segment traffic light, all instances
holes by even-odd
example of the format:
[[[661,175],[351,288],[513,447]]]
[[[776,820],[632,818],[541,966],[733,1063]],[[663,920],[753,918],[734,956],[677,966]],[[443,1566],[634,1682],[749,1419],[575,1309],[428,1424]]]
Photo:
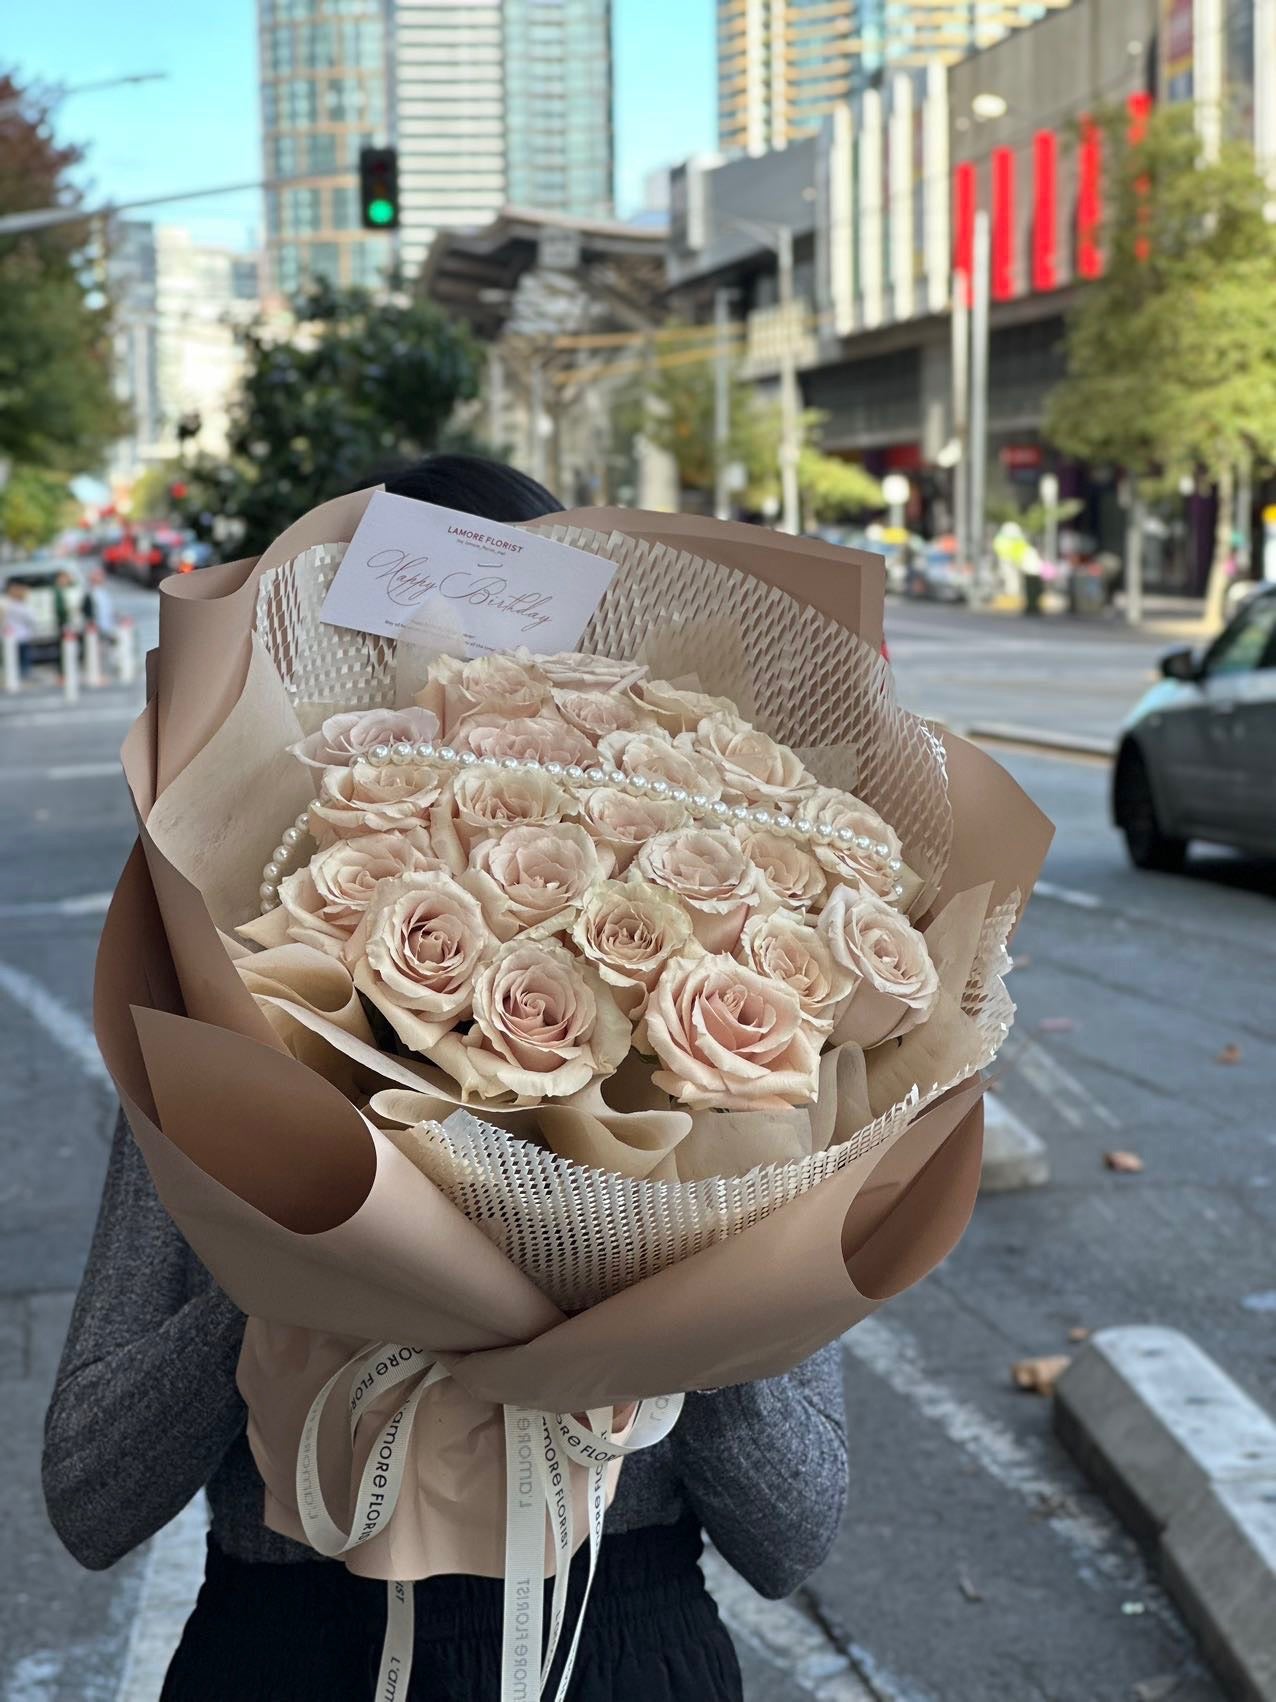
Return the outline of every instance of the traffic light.
[[[361,220],[363,228],[374,230],[396,229],[399,223],[398,172],[397,149],[390,147],[382,148],[366,147],[361,149],[359,159]]]

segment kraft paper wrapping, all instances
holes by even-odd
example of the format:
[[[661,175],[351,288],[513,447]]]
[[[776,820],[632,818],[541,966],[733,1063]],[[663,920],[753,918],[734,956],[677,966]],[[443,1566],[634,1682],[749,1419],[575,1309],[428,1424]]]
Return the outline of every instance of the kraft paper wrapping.
[[[241,895],[213,859],[200,870],[206,892],[164,854],[197,809],[210,810],[234,776],[197,760],[238,714],[272,719],[282,707],[253,680],[253,612],[259,575],[315,545],[349,540],[370,492],[307,514],[260,558],[165,582],[155,696],[125,744],[125,766],[142,829],[107,916],[98,963],[94,1016],[104,1056],[164,1204],[223,1289],[250,1316],[239,1373],[272,1528],[299,1535],[292,1480],[301,1415],[329,1373],[365,1341],[396,1340],[443,1356],[453,1376],[427,1394],[406,1490],[389,1529],[348,1557],[351,1569],[377,1578],[501,1572],[501,1402],[568,1411],[779,1374],[930,1271],[961,1236],[977,1191],[982,1121],[978,1078],[964,1082],[876,1147],[753,1225],[568,1317],[396,1146],[396,1137],[362,1115],[324,1068],[325,1025],[336,1032],[344,1064],[366,1044],[357,1018],[297,947],[233,960],[225,945]],[[866,637],[880,636],[881,568],[872,558],[675,517],[584,512],[554,519],[704,550],[786,590]],[[1009,778],[976,748],[947,737],[955,840],[932,912],[984,885],[993,903],[1030,891],[1050,828]],[[431,1082],[405,1060],[383,1060],[364,1083],[378,1098],[431,1093]],[[844,1083],[848,1101],[877,1103],[902,1070],[916,1081],[943,1080],[899,1061],[918,1030],[898,1044],[888,1088],[878,1067]],[[321,1438],[321,1469],[338,1506],[349,1482],[339,1438]],[[667,1131],[648,1127],[634,1144],[665,1164]],[[944,922],[965,952],[961,907]],[[263,827],[266,853],[279,825]]]

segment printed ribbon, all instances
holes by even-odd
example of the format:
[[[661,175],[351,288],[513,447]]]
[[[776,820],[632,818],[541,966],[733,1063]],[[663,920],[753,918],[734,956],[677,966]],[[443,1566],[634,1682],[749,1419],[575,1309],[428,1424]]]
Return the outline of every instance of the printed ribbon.
[[[564,1627],[571,1558],[576,1547],[575,1512],[568,1471],[574,1467],[586,1472],[589,1560],[584,1593],[553,1702],[563,1702],[571,1676],[601,1544],[606,1505],[606,1473],[611,1462],[653,1445],[669,1435],[681,1411],[682,1395],[642,1401],[618,1436],[613,1408],[590,1409],[587,1428],[568,1415],[515,1406],[504,1407],[506,1451],[506,1541],[500,1702],[531,1702],[545,1693]],[[308,1543],[323,1555],[337,1559],[378,1534],[391,1519],[400,1492],[416,1413],[424,1393],[450,1373],[422,1351],[386,1343],[358,1352],[328,1379],[309,1409],[297,1453],[296,1496]],[[362,1469],[351,1527],[344,1529],[331,1517],[323,1497],[318,1466],[318,1439],[321,1421],[334,1391],[351,1372],[348,1400],[349,1440],[353,1449],[361,1421],[378,1394],[401,1385],[413,1384],[404,1401],[384,1424]],[[412,1582],[388,1582],[387,1626],[376,1690],[376,1702],[405,1702],[412,1664],[414,1623]],[[543,1650],[545,1526],[548,1518],[553,1550],[554,1576],[548,1639]]]

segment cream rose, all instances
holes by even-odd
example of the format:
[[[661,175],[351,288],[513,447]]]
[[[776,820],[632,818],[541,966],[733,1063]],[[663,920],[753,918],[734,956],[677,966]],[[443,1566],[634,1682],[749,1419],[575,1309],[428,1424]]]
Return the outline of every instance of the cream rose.
[[[313,768],[348,765],[354,758],[364,756],[375,746],[435,741],[439,730],[438,717],[426,708],[411,707],[400,710],[376,709],[335,715],[327,718],[316,732],[288,748],[300,761]]]
[[[571,796],[546,772],[525,770],[512,771],[483,765],[461,771],[453,784],[452,801],[458,833],[468,853],[479,839],[501,833],[512,826],[556,824],[576,810]]]
[[[419,873],[380,883],[344,953],[358,989],[381,1011],[407,1046],[420,1053],[430,1050],[456,1023],[469,1015],[475,975],[495,950],[497,942],[484,921],[481,906],[452,876],[440,873]]]
[[[375,766],[359,760],[349,767],[325,769],[316,801],[309,808],[310,829],[321,847],[336,839],[405,830],[426,820],[452,775],[443,765],[417,764]]]
[[[559,653],[533,657],[523,649],[513,653],[519,662],[534,663],[556,689],[592,692],[619,692],[643,679],[649,671],[646,665],[626,660],[581,653]]]
[[[645,680],[633,689],[637,701],[653,714],[661,727],[671,734],[694,730],[705,717],[719,713],[736,714],[735,706],[728,699],[677,687],[664,680]]]
[[[808,848],[789,834],[763,829],[743,828],[738,833],[747,856],[759,871],[766,890],[766,894],[788,910],[799,911],[816,908],[823,898],[827,885],[825,873]]]
[[[630,696],[614,691],[587,691],[571,689],[556,689],[553,694],[554,704],[564,719],[595,742],[617,732],[647,730],[655,727],[654,718],[638,706]]]
[[[572,938],[582,954],[596,965],[604,980],[619,990],[618,998],[630,1018],[639,1013],[666,962],[692,939],[692,922],[686,908],[672,893],[641,880],[618,881],[610,880],[597,883],[587,896],[572,928]]]
[[[818,838],[811,843],[818,862],[838,880],[884,899],[896,898],[896,885],[906,885],[913,879],[903,866],[899,835],[872,809],[851,794],[822,787],[802,801],[802,814],[817,826],[830,825],[836,836],[828,840]]]
[[[550,681],[530,656],[518,657],[501,654],[463,660],[448,656],[437,658],[430,666],[428,683],[418,695],[416,702],[435,713],[446,732],[447,742],[455,743],[460,726],[476,719],[495,723],[540,715],[549,704]]]
[[[856,985],[835,1032],[835,1038],[852,1038],[867,1047],[904,1034],[929,1018],[939,993],[939,980],[924,937],[900,913],[872,895],[842,885],[832,893],[817,925],[836,962],[855,978]]]
[[[286,877],[279,885],[279,901],[287,916],[287,936],[338,957],[364,915],[379,882],[417,873],[449,872],[447,863],[435,853],[428,833],[415,826],[403,832],[368,835],[339,840],[317,853],[306,867]]]
[[[734,948],[750,910],[757,905],[759,894],[758,874],[737,839],[727,830],[690,827],[656,836],[641,847],[630,873],[675,893],[689,906],[697,939],[709,951],[726,951]]]
[[[664,1068],[653,1074],[654,1083],[688,1106],[749,1111],[777,1110],[813,1102],[817,1098],[819,1047],[807,1025],[799,998],[792,989],[724,955],[705,954],[697,958],[675,957],[666,967],[652,992],[640,1032],[640,1044],[656,1054]]]
[[[596,1077],[613,1073],[628,1054],[632,1029],[597,972],[556,941],[518,939],[503,946],[476,979],[473,992],[474,1025],[466,1034],[447,1034],[432,1055],[454,1077],[465,1099],[513,1098],[525,1102],[568,1096],[585,1088]]]
[[[835,959],[829,941],[810,923],[804,922],[780,909],[767,915],[751,917],[744,927],[736,956],[759,974],[788,986],[796,995],[808,1020],[825,1031],[831,1028],[837,1007],[855,987],[857,977]]]
[[[548,827],[526,826],[509,828],[502,836],[478,842],[471,855],[471,866],[462,879],[467,889],[480,901],[490,929],[503,941],[530,930],[541,936],[567,929],[593,884],[610,873],[610,858],[600,852],[584,828],[571,824]]]
[[[618,873],[627,870],[640,847],[656,835],[672,832],[687,825],[692,820],[686,807],[667,798],[632,795],[612,787],[600,786],[577,794],[583,823],[593,839],[612,854]]]
[[[560,719],[543,716],[535,716],[506,722],[481,720],[465,727],[455,738],[456,748],[490,761],[504,761],[512,758],[522,761],[557,762],[565,766],[589,766],[596,760],[594,746],[581,732]]]
[[[693,734],[680,735],[678,743],[711,760],[722,777],[722,795],[730,802],[763,805],[789,809],[818,786],[794,752],[733,714],[720,713],[704,717]]]
[[[722,781],[712,762],[688,748],[681,748],[666,731],[656,728],[649,731],[619,732],[608,735],[599,741],[599,755],[606,767],[647,780],[659,795],[684,793],[686,797],[716,800],[722,795]]]

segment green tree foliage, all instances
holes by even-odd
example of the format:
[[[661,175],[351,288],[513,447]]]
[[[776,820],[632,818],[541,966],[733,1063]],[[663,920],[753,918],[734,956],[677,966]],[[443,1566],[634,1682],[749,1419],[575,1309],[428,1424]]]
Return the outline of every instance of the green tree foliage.
[[[804,509],[808,518],[817,521],[836,521],[884,507],[880,483],[861,466],[824,454],[811,446],[801,450],[798,471]]]
[[[479,351],[465,328],[451,323],[433,305],[413,299],[376,300],[368,291],[319,284],[296,307],[295,333],[282,341],[263,324],[244,332],[247,366],[243,390],[232,420],[230,458],[225,464],[199,457],[180,470],[190,489],[183,511],[203,534],[211,534],[218,519],[242,523],[244,553],[256,552],[312,506],[356,487],[388,463],[439,447],[456,404],[477,395],[480,366]]]
[[[96,467],[105,448],[124,430],[125,416],[112,388],[109,358],[109,317],[105,300],[94,286],[85,260],[86,226],[73,224],[0,238],[0,455],[20,465],[75,471]],[[10,75],[0,73],[0,215],[77,203],[80,194],[69,177],[82,157],[81,149],[54,141],[46,107]]]
[[[1110,188],[1105,275],[1088,289],[1068,331],[1068,376],[1051,398],[1046,429],[1066,453],[1121,466],[1149,490],[1174,488],[1180,478],[1202,471],[1219,486],[1220,510],[1216,567],[1231,548],[1231,501],[1237,470],[1271,459],[1276,440],[1276,228],[1265,215],[1270,195],[1247,144],[1223,142],[1216,159],[1203,159],[1190,105],[1153,112],[1141,141],[1132,142],[1119,119],[1108,123]]]
[[[75,508],[64,477],[41,468],[20,467],[12,469],[0,493],[0,537],[20,551],[33,551],[46,544],[69,522]]]

